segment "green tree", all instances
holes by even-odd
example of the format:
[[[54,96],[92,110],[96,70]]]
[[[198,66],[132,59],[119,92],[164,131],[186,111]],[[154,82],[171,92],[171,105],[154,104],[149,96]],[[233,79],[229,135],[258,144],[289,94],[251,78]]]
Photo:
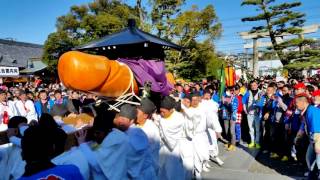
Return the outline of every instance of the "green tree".
[[[43,59],[49,64],[49,68],[54,71],[56,67],[57,60],[60,55],[78,45],[86,43],[90,41],[95,40],[112,33],[119,31],[127,26],[127,22],[129,18],[133,18],[138,20],[139,15],[138,11],[134,8],[127,5],[117,0],[96,0],[92,2],[84,5],[76,5],[71,7],[70,11],[65,15],[61,16],[57,18],[56,27],[57,30],[49,35],[44,45],[44,52]]]
[[[216,71],[212,65],[212,64],[219,62],[218,58],[216,57],[214,48],[213,41],[220,36],[221,32],[221,25],[218,21],[213,5],[209,5],[202,10],[200,10],[194,5],[191,10],[185,11],[181,13],[174,19],[170,20],[169,24],[172,28],[170,33],[172,36],[184,49],[182,52],[173,52],[171,51],[167,52],[167,61],[169,61],[169,69],[174,69],[177,75],[184,78],[189,79],[197,79],[205,77],[205,76],[214,75]],[[219,68],[220,66],[215,67]],[[201,43],[200,38],[202,41]]]
[[[283,65],[289,64],[293,57],[302,58],[302,56],[306,56],[309,54],[304,54],[302,50],[304,45],[311,43],[309,39],[303,39],[300,35],[296,38],[286,41],[279,43],[276,39],[285,35],[297,35],[301,34],[302,30],[305,20],[305,14],[298,12],[294,11],[293,8],[301,6],[301,2],[295,2],[287,3],[275,4],[275,0],[243,0],[242,5],[252,5],[256,7],[259,14],[255,16],[243,18],[242,17],[242,21],[264,21],[265,25],[260,26],[256,26],[252,28],[251,33],[259,33],[268,32],[268,34],[272,43],[272,47],[281,61]],[[290,48],[296,47],[300,48],[300,51],[287,53],[284,52],[284,49]]]
[[[185,0],[149,0],[149,2],[152,6],[152,9],[150,14],[153,25],[156,27],[158,37],[163,37],[167,39],[172,38],[170,35],[170,28],[171,30],[170,22],[174,17],[176,15],[181,12],[181,7],[185,2]]]

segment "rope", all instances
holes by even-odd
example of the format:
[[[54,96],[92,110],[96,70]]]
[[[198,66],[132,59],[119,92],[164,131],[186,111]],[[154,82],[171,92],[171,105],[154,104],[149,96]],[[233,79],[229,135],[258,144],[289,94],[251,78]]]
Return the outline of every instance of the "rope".
[[[129,66],[121,62],[116,61],[122,66],[124,66],[128,69],[130,76],[130,82],[127,88],[115,101],[118,101],[115,104],[111,105],[109,103],[109,110],[117,110],[115,111],[119,112],[121,111],[117,108],[119,107],[125,103],[130,104],[136,105],[140,105],[140,103],[135,102],[128,100],[131,99],[133,97],[134,97],[140,101],[142,100],[134,93],[134,77],[133,73],[129,67]],[[126,93],[128,92],[131,87],[131,91],[130,93]]]

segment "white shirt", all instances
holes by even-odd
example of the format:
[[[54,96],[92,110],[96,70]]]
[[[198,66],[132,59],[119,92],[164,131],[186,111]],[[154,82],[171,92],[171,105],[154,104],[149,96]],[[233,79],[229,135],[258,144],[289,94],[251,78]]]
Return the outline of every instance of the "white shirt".
[[[160,142],[160,136],[159,129],[152,120],[148,119],[147,119],[144,125],[141,127],[142,129],[146,134],[148,138],[150,150],[152,155],[153,160],[153,164],[156,171],[157,173],[159,166],[159,160]]]
[[[219,107],[218,103],[217,103],[212,100],[202,100],[201,104],[200,102],[200,107],[202,108],[205,113],[204,114],[206,115],[206,119],[208,128],[212,129],[216,132],[222,133],[222,128],[219,121],[218,112],[218,107]]]
[[[17,113],[18,116],[22,116],[27,118],[28,119],[28,123],[33,120],[38,120],[37,112],[36,114],[34,103],[30,100],[26,100],[28,101],[23,102],[20,100],[16,102],[15,105]]]

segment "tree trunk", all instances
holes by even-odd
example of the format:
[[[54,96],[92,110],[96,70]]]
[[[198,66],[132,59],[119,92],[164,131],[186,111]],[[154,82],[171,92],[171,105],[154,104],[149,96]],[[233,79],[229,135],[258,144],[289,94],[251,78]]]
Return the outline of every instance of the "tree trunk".
[[[143,0],[137,0],[136,3],[138,10],[139,13],[140,27],[143,25],[144,19],[142,6],[142,2],[141,1]]]
[[[284,55],[281,48],[279,48],[277,43],[276,38],[275,32],[274,32],[271,24],[271,20],[269,16],[268,18],[266,15],[267,26],[270,38],[273,48],[277,54],[280,60],[283,65],[287,65],[289,63],[284,56]],[[265,14],[268,14],[267,9],[266,11],[267,7],[267,6],[264,1],[261,7]]]

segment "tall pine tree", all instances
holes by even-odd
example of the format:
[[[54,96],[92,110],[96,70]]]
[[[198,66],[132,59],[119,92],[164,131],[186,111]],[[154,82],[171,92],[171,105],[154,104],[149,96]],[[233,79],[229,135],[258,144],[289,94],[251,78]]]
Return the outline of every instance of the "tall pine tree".
[[[168,30],[171,29],[170,24],[170,19],[172,19],[174,15],[176,15],[181,12],[181,7],[185,2],[185,0],[149,0],[149,1],[152,5],[151,18],[153,25],[155,25],[157,32],[158,30],[157,35],[164,38],[169,39],[171,35],[170,35]]]
[[[307,47],[314,43],[314,41],[309,39],[304,39],[302,33],[302,28],[304,24],[305,20],[305,14],[298,12],[294,11],[293,8],[301,6],[301,2],[293,2],[289,3],[275,4],[275,0],[243,0],[242,5],[251,5],[257,7],[258,15],[250,17],[246,17],[242,19],[243,22],[248,21],[263,21],[266,23],[261,26],[256,26],[251,29],[251,33],[263,33],[267,32],[269,36],[272,43],[272,48],[276,53],[283,65],[287,65],[291,62],[298,61],[305,61],[316,58],[317,54],[315,51],[306,49],[303,47]],[[282,42],[278,42],[277,39],[282,37],[285,35],[295,35],[295,37],[289,40],[285,40]]]

